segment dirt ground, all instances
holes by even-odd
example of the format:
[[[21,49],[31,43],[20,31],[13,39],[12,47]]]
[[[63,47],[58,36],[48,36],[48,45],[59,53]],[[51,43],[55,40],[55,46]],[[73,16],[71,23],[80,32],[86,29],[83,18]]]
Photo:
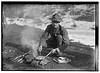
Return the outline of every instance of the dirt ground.
[[[81,45],[83,44],[78,44],[74,42],[75,43],[71,43],[71,45],[67,48],[66,48],[65,52],[67,55],[66,57],[72,60],[71,61],[71,62],[63,64],[59,64],[53,61],[52,59],[55,58],[55,57],[51,55],[50,57],[49,55],[49,61],[51,61],[47,64],[43,66],[40,65],[38,66],[33,65],[29,64],[22,64],[14,62],[13,62],[9,59],[11,58],[3,59],[2,66],[2,70],[7,71],[17,71],[15,70],[20,71],[20,70],[23,71],[29,70],[27,71],[33,70],[31,71],[36,70],[41,70],[39,71],[44,70],[42,71],[49,70],[67,70],[65,71],[69,70],[67,71],[71,70],[70,71],[74,70],[81,71],[79,70],[84,71],[88,71],[88,70],[90,71],[95,70],[95,54],[93,49],[88,47],[89,46]],[[43,50],[42,53],[42,55],[46,56],[44,55],[48,54],[49,51]],[[71,55],[75,57],[71,57],[68,55]],[[75,44],[73,47],[72,44]]]

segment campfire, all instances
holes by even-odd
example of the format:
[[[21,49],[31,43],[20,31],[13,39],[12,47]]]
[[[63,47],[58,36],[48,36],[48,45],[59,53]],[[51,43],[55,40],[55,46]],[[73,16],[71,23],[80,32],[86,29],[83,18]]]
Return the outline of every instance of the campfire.
[[[48,62],[50,61],[47,60],[48,54],[47,56],[43,56],[39,55],[38,48],[40,37],[42,33],[39,31],[41,30],[39,30],[34,27],[35,28],[30,27],[26,27],[21,33],[21,41],[22,45],[28,47],[29,49],[29,51],[21,55],[19,55],[12,60],[15,62],[22,63],[27,62],[33,64],[34,64],[34,63],[43,65],[47,63]]]
[[[45,56],[40,56],[38,53],[37,49],[32,49],[28,52],[18,56],[13,59],[14,62],[22,63],[27,62],[25,63],[30,63],[32,66],[32,64],[39,65],[44,65],[48,63],[49,62],[51,61],[48,61],[48,56],[52,53],[50,52]]]

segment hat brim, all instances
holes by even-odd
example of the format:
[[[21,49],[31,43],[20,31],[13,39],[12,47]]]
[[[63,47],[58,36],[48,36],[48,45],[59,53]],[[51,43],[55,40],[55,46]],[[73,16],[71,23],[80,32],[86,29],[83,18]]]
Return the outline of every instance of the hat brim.
[[[62,22],[62,19],[61,18],[57,19],[49,18],[51,21],[57,23]]]

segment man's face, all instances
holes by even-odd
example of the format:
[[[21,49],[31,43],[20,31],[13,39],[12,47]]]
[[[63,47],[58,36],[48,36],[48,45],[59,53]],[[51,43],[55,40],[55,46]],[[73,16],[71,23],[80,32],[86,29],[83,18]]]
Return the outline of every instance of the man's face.
[[[53,21],[52,25],[56,28],[59,27],[59,23],[54,23]]]

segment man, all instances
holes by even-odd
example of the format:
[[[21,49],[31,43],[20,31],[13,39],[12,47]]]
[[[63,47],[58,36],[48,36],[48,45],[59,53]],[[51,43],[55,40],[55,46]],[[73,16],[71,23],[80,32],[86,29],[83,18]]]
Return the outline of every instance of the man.
[[[66,29],[60,25],[60,23],[62,20],[58,14],[57,13],[53,15],[51,19],[51,22],[53,22],[49,25],[47,27],[42,36],[40,42],[42,39],[44,37],[48,37],[50,35],[51,36],[47,41],[46,39],[47,47],[52,48],[53,48],[52,51],[52,53],[56,53],[57,51],[58,55],[61,55],[64,51],[66,48],[67,46],[68,48],[69,42],[68,33]],[[41,46],[41,41],[40,43],[39,46]],[[66,47],[63,47],[64,46]]]

